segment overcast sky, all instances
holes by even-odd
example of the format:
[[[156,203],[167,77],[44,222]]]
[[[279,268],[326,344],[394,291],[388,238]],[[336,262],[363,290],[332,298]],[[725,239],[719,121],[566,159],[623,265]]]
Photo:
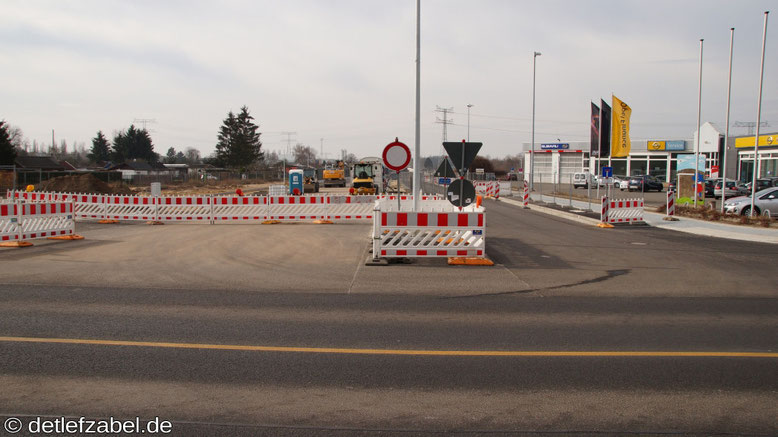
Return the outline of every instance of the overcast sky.
[[[53,128],[59,141],[90,143],[99,129],[111,136],[139,119],[155,119],[148,126],[158,153],[195,146],[204,156],[213,152],[218,128],[228,112],[247,105],[260,127],[265,151],[285,148],[284,131],[293,131],[292,140],[319,149],[322,137],[326,157],[334,157],[343,148],[359,156],[376,155],[397,136],[413,149],[415,94],[415,0],[160,1],[4,0],[0,17],[0,118],[22,129],[27,139],[49,144]],[[773,0],[615,1],[421,0],[421,140],[422,156],[440,152],[443,125],[436,122],[436,107],[453,108],[454,125],[449,125],[448,140],[459,141],[467,135],[467,104],[472,104],[470,140],[484,142],[481,154],[499,156],[517,153],[530,140],[533,51],[543,52],[537,59],[536,142],[588,140],[590,102],[616,95],[632,107],[632,139],[687,139],[696,128],[699,38],[705,38],[702,119],[724,126],[730,27],[736,27],[731,121],[755,121],[764,11],[777,4]],[[778,132],[778,17],[772,16],[768,34],[762,116]],[[744,128],[732,128],[732,134],[745,134]]]

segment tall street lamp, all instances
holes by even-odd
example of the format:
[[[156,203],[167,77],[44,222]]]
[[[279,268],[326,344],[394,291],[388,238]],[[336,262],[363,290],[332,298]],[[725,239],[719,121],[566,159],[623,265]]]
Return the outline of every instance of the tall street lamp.
[[[471,104],[467,104],[468,115],[467,128],[467,140],[469,143],[470,139],[470,109],[475,105]]]
[[[535,153],[535,143],[534,139],[535,123],[535,89],[536,67],[536,58],[542,54],[539,52],[533,52],[533,79],[532,102],[532,116],[531,139],[532,146],[531,157],[530,180],[530,189],[534,191],[534,175]]]

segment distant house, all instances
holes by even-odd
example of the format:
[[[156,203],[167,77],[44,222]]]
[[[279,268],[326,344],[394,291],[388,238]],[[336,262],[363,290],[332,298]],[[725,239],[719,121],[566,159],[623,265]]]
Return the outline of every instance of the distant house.
[[[49,156],[18,156],[15,161],[16,167],[27,170],[50,171],[62,171],[71,170]]]
[[[143,175],[156,174],[155,168],[147,162],[141,161],[130,161],[111,166],[107,171],[114,171],[122,173],[122,179],[132,179],[136,175]]]
[[[185,177],[189,170],[189,165],[185,164],[162,164],[167,171],[177,177]]]

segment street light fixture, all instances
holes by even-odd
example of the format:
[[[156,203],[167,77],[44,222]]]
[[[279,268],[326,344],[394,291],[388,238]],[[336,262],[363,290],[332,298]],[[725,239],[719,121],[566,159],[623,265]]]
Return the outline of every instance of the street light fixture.
[[[470,139],[470,108],[474,106],[473,104],[467,104],[468,113],[467,132],[467,140],[469,143]]]
[[[530,189],[534,191],[534,175],[535,153],[535,143],[534,139],[535,123],[535,89],[536,67],[536,58],[542,53],[534,51],[533,54],[533,79],[532,102],[532,116],[531,139],[532,146],[531,157],[530,180]]]

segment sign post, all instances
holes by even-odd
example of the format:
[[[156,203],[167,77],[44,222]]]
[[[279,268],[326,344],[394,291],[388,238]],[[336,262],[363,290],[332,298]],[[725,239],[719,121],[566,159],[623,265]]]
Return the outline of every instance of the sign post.
[[[453,164],[458,167],[456,169],[459,174],[459,184],[453,183],[446,192],[450,202],[461,209],[471,202],[465,202],[465,194],[470,194],[470,187],[473,187],[472,196],[474,196],[475,191],[472,183],[465,179],[467,168],[471,165],[483,143],[469,142],[462,140],[462,142],[444,142],[443,145]],[[459,193],[458,198],[458,205],[454,200],[456,188],[458,188]]]
[[[408,166],[411,158],[411,152],[406,144],[399,142],[398,138],[396,137],[395,141],[389,144],[384,148],[382,156],[384,164],[390,169],[396,171],[397,177],[397,184],[396,188],[398,205],[398,213],[401,209],[400,196],[400,172]],[[418,172],[418,167],[413,170]],[[413,196],[418,194],[412,193]]]

